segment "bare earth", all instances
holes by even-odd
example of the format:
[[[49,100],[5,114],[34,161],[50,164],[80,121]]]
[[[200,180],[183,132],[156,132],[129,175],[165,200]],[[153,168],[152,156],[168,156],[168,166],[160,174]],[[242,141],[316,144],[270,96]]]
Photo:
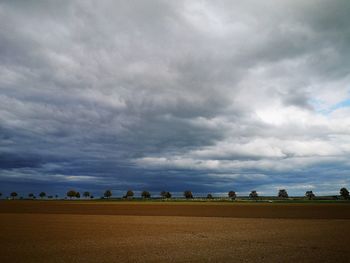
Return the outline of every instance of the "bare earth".
[[[224,204],[216,203],[202,204],[144,203],[79,202],[1,201],[0,206],[0,262],[350,262],[350,204]]]

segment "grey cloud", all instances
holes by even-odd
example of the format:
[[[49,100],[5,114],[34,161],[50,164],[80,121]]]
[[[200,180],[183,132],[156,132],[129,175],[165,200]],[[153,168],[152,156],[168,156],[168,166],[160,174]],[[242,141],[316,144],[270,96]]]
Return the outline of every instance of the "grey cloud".
[[[16,171],[35,186],[45,176],[60,183],[59,190],[70,183],[62,179],[74,175],[92,179],[80,183],[103,188],[110,183],[118,190],[124,187],[151,188],[155,191],[165,187],[178,191],[183,187],[191,187],[198,192],[209,191],[211,185],[219,193],[232,180],[232,185],[245,190],[251,187],[304,183],[297,177],[289,176],[296,170],[310,185],[321,180],[327,185],[345,178],[344,174],[334,179],[335,174],[349,170],[346,160],[349,144],[346,112],[325,116],[315,110],[312,101],[319,101],[327,108],[340,101],[348,99],[349,37],[349,4],[345,1],[330,2],[320,1],[270,1],[168,2],[70,1],[65,2],[4,1],[0,5],[0,181],[7,180]],[[308,169],[317,169],[320,178],[307,174]],[[228,176],[230,169],[246,176],[236,177]],[[321,164],[328,157],[329,176]],[[22,168],[31,169],[31,173],[23,174]],[[253,177],[257,174],[265,174],[264,178]],[[216,173],[223,175],[219,177],[209,176]],[[18,176],[10,182],[21,181]],[[334,155],[343,157],[338,160],[334,159]],[[165,169],[162,162],[168,160]]]

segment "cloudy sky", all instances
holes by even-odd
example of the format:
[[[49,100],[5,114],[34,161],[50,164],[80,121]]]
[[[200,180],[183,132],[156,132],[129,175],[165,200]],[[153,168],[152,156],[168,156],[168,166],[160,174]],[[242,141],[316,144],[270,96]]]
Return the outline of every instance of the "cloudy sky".
[[[244,196],[254,189],[263,194],[275,194],[279,188],[286,188],[291,195],[303,195],[306,190],[312,190],[317,194],[337,194],[342,186],[350,187],[350,2],[346,0],[326,1],[257,1],[139,1],[0,1],[0,192],[18,191],[21,195],[42,190],[52,194],[63,194],[68,189],[89,190],[98,195],[109,187],[117,196],[129,188],[139,191],[146,189],[155,194],[164,189],[175,193],[190,189],[197,194],[210,192],[218,195],[233,190]]]

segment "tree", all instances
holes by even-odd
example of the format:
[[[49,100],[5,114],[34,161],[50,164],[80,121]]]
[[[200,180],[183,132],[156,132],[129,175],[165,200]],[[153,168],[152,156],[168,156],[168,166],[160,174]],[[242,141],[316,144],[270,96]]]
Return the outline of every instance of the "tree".
[[[56,194],[55,197],[57,200],[59,196]]]
[[[28,196],[28,197],[33,199],[34,198],[34,194],[33,193],[29,193]]]
[[[312,192],[314,191],[306,191],[305,196],[310,200],[314,198],[315,196],[316,195]]]
[[[207,196],[207,199],[213,199],[212,193],[211,195],[210,192]]]
[[[76,197],[77,192],[74,190],[69,190],[66,195],[67,195],[67,198],[68,196],[71,200],[72,197]]]
[[[258,198],[258,194],[257,191],[254,190],[250,192],[252,193],[249,194],[249,198],[253,199],[257,199]]]
[[[2,194],[0,191],[0,196],[1,198]]]
[[[110,198],[112,195],[112,194],[111,190],[106,190],[104,193],[104,197],[106,198]]]
[[[151,196],[151,194],[147,191],[143,191],[141,195],[143,198],[150,198]]]
[[[170,192],[166,192],[165,194],[165,198],[168,199],[172,197],[172,194]]]
[[[160,195],[162,198],[166,198],[166,193],[168,192],[164,191],[161,191]]]
[[[162,198],[167,199],[172,197],[171,193],[166,191],[162,191],[160,194]]]
[[[77,191],[75,197],[78,198],[80,198],[80,193],[78,192]]]
[[[125,196],[125,198],[127,198],[132,199],[134,195],[134,192],[132,190],[128,190]]]
[[[187,199],[193,199],[193,195],[191,191],[190,190],[186,190],[185,192],[184,190],[184,197]]]
[[[347,188],[344,188],[344,187],[340,189],[340,194],[343,199],[349,199],[349,190],[348,192]]]
[[[19,195],[15,192],[11,192],[10,195],[12,198],[12,199],[16,199],[14,198],[16,197]]]
[[[280,189],[278,193],[278,197],[281,198],[288,198],[288,194],[286,190],[284,189]]]
[[[229,191],[228,193],[228,197],[232,199],[232,200],[236,199],[236,193],[233,191]]]
[[[84,198],[85,197],[86,198],[90,197],[90,192],[86,191],[83,193]]]
[[[40,192],[39,194],[40,198],[42,198],[46,196],[46,193],[44,192]]]

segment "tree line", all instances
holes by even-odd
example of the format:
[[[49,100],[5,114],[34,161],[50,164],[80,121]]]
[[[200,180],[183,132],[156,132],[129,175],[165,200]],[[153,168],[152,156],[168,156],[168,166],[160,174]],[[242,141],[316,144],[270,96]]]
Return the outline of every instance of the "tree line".
[[[75,198],[79,199],[81,196],[80,192],[73,190],[69,190],[66,194],[69,199]],[[350,199],[348,188],[342,187],[339,192],[342,199]],[[285,199],[289,197],[286,189],[279,189],[277,196],[278,198]],[[160,197],[164,199],[170,199],[173,195],[167,191],[160,191]],[[183,192],[184,198],[193,200],[194,196],[191,190],[187,190]],[[46,197],[50,199],[55,197],[57,199],[59,195],[51,196],[53,195],[48,195],[44,192],[41,192],[37,195],[42,199]],[[258,191],[254,190],[249,193],[249,198],[255,200],[259,198]],[[144,199],[150,199],[152,194],[148,191],[142,191],[140,197]],[[128,190],[123,197],[125,199],[131,199],[134,197],[134,193],[132,190]],[[305,196],[307,199],[311,200],[316,197],[313,191],[306,191]],[[227,195],[229,199],[234,200],[237,198],[236,191],[229,191]],[[103,195],[103,199],[104,198],[108,199],[112,197],[112,190],[106,190]],[[85,199],[89,198],[92,199],[95,197],[89,193],[91,192],[85,191],[82,195]],[[18,194],[17,192],[11,192],[9,196],[13,199],[17,198]],[[29,199],[34,199],[37,197],[33,193],[29,193],[28,196]],[[214,199],[214,197],[209,193],[206,198],[209,199]],[[0,193],[0,197],[3,195]]]

